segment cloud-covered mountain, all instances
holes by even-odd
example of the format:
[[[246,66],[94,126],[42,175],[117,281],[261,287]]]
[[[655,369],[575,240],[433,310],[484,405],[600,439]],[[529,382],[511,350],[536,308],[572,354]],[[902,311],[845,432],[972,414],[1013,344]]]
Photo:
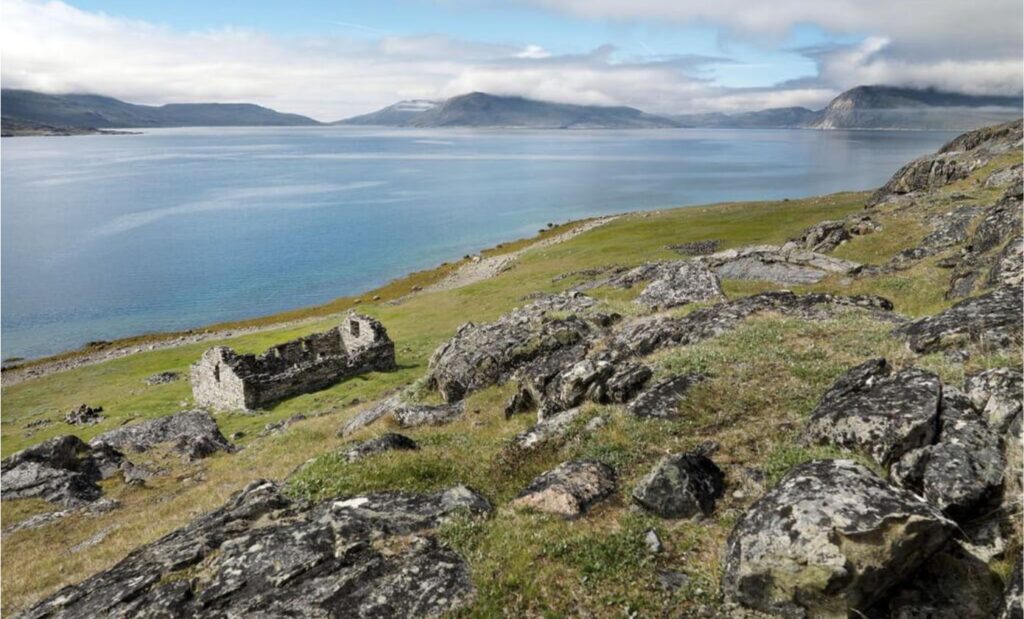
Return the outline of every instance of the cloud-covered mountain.
[[[23,121],[64,128],[129,128],[207,126],[300,126],[321,124],[310,118],[295,114],[286,114],[253,104],[241,103],[194,103],[151,106],[132,104],[110,97],[88,94],[51,95],[27,90],[3,89],[0,95],[0,108],[6,121]]]
[[[967,130],[1020,118],[1022,111],[1022,97],[978,96],[938,91],[880,86],[860,86],[842,93],[806,124],[811,129],[894,129]]]
[[[439,105],[439,101],[417,99],[415,100],[404,100],[374,112],[337,121],[330,124],[344,125],[399,126],[409,121],[414,117]]]
[[[498,96],[479,92],[475,92],[450,98],[431,108],[394,123],[383,123],[413,127],[488,127],[546,129],[606,129],[679,127],[679,123],[669,118],[645,113],[635,108],[620,106],[598,106],[555,103],[512,96]],[[375,113],[341,122],[348,124],[355,120],[371,117],[378,119],[389,118],[390,107]]]

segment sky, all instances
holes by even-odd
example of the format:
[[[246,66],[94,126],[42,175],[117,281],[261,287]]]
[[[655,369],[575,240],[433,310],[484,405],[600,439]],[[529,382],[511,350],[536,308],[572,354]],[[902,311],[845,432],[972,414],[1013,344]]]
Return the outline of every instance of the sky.
[[[731,112],[800,105],[817,110],[845,89],[864,84],[928,87],[978,94],[1019,95],[1024,87],[1024,4],[1019,0],[475,0],[278,1],[214,2],[210,0],[1,0],[0,5],[0,81],[5,88],[26,88],[50,93],[91,92],[146,104],[177,102],[251,102],[328,121],[371,111],[403,99],[437,99],[478,91],[573,103],[635,106],[652,113]]]

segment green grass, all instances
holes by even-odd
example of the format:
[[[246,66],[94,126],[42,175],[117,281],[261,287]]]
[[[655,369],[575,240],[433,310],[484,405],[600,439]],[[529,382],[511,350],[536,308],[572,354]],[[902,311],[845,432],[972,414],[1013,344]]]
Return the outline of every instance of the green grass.
[[[374,436],[391,428],[379,423],[342,440],[335,431],[365,403],[414,384],[424,375],[431,352],[466,321],[489,321],[519,304],[528,292],[566,290],[575,280],[551,281],[560,274],[600,266],[679,258],[666,245],[706,239],[720,239],[723,248],[783,242],[811,224],[860,212],[867,193],[845,193],[802,200],[717,205],[628,215],[564,243],[532,250],[501,276],[457,290],[401,297],[450,273],[457,263],[418,273],[361,296],[359,310],[381,319],[395,342],[399,370],[362,376],[253,414],[221,413],[216,416],[225,435],[243,431],[242,451],[186,465],[170,457],[159,462],[171,472],[138,488],[105,481],[105,493],[123,506],[98,518],[77,514],[53,525],[3,536],[3,613],[8,614],[68,583],[113,565],[139,544],[150,542],[217,505],[254,478],[289,479],[288,493],[313,500],[379,490],[431,491],[462,483],[484,492],[497,509],[488,519],[458,518],[439,533],[468,559],[479,594],[464,617],[685,615],[698,606],[717,605],[721,550],[729,530],[750,503],[795,464],[818,457],[864,457],[800,442],[800,429],[815,402],[839,373],[871,356],[885,356],[897,365],[918,364],[958,383],[967,371],[1004,364],[1020,365],[1020,359],[977,352],[964,367],[937,354],[915,359],[885,325],[855,314],[815,323],[769,315],[753,318],[727,334],[698,345],[660,352],[649,360],[659,374],[700,371],[709,377],[692,391],[673,421],[638,421],[614,406],[590,406],[565,442],[525,454],[509,449],[509,439],[535,421],[531,414],[505,419],[502,410],[511,386],[487,388],[468,399],[464,417],[446,426],[406,431],[422,446],[419,451],[386,453],[348,465],[336,454],[346,442]],[[143,379],[159,371],[183,372],[210,346],[223,343],[247,353],[332,325],[355,300],[351,298],[233,326],[268,326],[284,320],[307,319],[311,321],[214,342],[151,351],[4,387],[0,433],[3,455],[72,430],[85,439],[127,422],[170,414],[191,405],[188,381],[150,387]],[[714,440],[721,446],[714,459],[727,471],[728,490],[712,517],[697,522],[656,520],[633,509],[628,495],[635,483],[660,457]],[[574,522],[511,510],[506,505],[535,475],[569,458],[593,458],[616,467],[619,483],[614,496]],[[948,275],[927,262],[897,275],[857,280],[833,277],[801,290],[883,294],[909,315],[928,313],[950,305],[942,296]],[[885,209],[876,214],[884,229],[841,246],[836,254],[878,265],[925,234],[921,219]],[[88,428],[72,428],[60,421],[66,411],[81,403],[104,406],[105,422]],[[593,292],[613,311],[636,314],[635,291],[599,289]],[[51,508],[38,501],[4,502],[3,526]],[[655,585],[659,569],[684,572],[688,580],[678,591],[664,591]],[[726,281],[723,289],[733,298],[778,287],[765,283]],[[301,412],[309,417],[280,434],[258,437],[264,425]],[[652,557],[643,545],[643,532],[652,527],[662,536],[667,552]],[[74,546],[107,529],[105,542],[73,553]],[[582,432],[583,424],[597,414],[607,421],[596,433]],[[486,253],[514,251],[530,244],[519,240]],[[25,426],[39,418],[53,421],[32,431]]]

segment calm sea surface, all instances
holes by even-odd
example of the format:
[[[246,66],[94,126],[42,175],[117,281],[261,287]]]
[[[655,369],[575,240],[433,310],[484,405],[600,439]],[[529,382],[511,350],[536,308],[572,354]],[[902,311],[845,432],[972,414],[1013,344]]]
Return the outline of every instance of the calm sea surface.
[[[724,201],[794,197],[879,186],[904,162],[937,148],[953,134],[904,132],[825,132],[792,130],[522,131],[376,130],[344,128],[150,129],[144,135],[4,139],[2,143],[2,353],[4,357],[48,355],[94,341],[154,331],[182,329],[304,306],[367,289],[405,273],[534,232],[545,224],[597,214]]]

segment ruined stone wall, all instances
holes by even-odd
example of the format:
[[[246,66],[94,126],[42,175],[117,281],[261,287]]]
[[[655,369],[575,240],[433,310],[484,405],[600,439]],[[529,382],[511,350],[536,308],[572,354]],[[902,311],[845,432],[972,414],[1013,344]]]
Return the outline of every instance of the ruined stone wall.
[[[394,346],[382,324],[374,319],[351,313],[341,325],[327,331],[277,345],[258,355],[239,355],[230,349],[222,347],[209,350],[192,368],[193,394],[198,405],[217,409],[254,409],[291,396],[321,390],[349,377],[369,371],[385,371],[395,368]]]

